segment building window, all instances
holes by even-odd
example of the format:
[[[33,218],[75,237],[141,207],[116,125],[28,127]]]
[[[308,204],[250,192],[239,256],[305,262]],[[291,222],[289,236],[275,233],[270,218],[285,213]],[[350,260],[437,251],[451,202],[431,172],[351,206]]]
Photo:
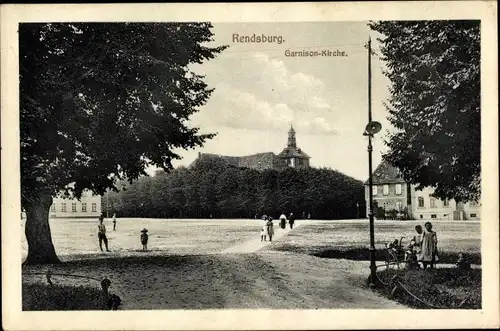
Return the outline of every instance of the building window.
[[[449,207],[449,200],[448,199],[444,199],[443,202],[443,206],[445,207]]]
[[[374,196],[377,195],[377,186],[373,186],[372,191],[372,193]]]
[[[477,214],[470,214],[471,219],[472,218],[476,218],[477,216]]]
[[[97,204],[96,203],[92,203],[92,212],[96,212],[97,210]]]
[[[437,217],[437,215],[436,214],[432,214],[431,217],[431,219],[436,219]]]
[[[82,212],[87,212],[87,203],[82,203]]]
[[[430,207],[433,208],[437,207],[436,202],[436,198],[432,197],[430,197]]]
[[[66,203],[61,203],[61,212],[66,212]]]
[[[50,209],[51,212],[55,212],[56,210],[56,209],[55,205],[52,205]]]
[[[395,190],[397,195],[401,195],[402,193],[402,185],[400,184],[396,184],[395,186]]]
[[[72,203],[72,212],[76,212],[77,210],[77,204],[76,203]]]
[[[424,207],[424,198],[422,197],[418,197],[418,207]]]
[[[396,201],[396,209],[399,211],[403,210],[402,209],[402,204],[399,200],[397,203]]]
[[[388,195],[389,193],[389,185],[385,184],[384,186],[383,184],[383,195]]]
[[[295,160],[293,157],[290,161],[291,163],[291,167],[295,167]]]

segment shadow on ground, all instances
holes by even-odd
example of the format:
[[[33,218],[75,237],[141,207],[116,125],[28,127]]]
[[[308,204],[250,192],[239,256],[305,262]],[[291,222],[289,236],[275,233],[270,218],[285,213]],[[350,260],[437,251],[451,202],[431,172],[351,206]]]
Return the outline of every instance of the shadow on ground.
[[[110,292],[117,293],[123,300],[123,309],[197,309],[238,308],[285,308],[290,300],[298,301],[301,297],[286,287],[286,276],[276,271],[275,267],[254,254],[233,256],[198,255],[180,256],[152,256],[78,260],[50,266],[54,273],[73,274],[94,277],[98,279],[107,278],[111,280]],[[26,274],[32,272],[44,272],[48,266],[23,266],[23,282],[41,282],[44,276],[31,276]],[[92,284],[82,284],[89,281],[60,276],[52,276],[54,283],[64,285],[84,285],[99,286],[97,280]]]

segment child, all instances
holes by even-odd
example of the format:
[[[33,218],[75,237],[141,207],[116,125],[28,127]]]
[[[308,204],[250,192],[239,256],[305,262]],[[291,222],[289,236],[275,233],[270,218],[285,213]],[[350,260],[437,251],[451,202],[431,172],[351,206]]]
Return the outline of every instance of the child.
[[[143,246],[143,251],[147,251],[148,236],[147,231],[148,233],[148,230],[144,228],[141,232],[140,238],[142,246]]]
[[[420,268],[418,257],[419,257],[421,251],[422,237],[422,226],[418,225],[414,227],[417,234],[411,239],[410,244],[409,244],[405,253],[405,258],[407,262],[408,267],[411,268]]]
[[[114,213],[113,216],[113,231],[116,231],[116,213]]]
[[[422,234],[422,240],[420,257],[420,261],[422,261],[425,270],[429,264],[431,270],[434,266],[434,263],[439,260],[437,253],[437,237],[436,232],[432,230],[432,223],[426,222],[424,226],[426,230]]]
[[[263,220],[263,224],[261,226],[261,242],[263,241],[267,241],[267,217],[265,214],[262,218]]]
[[[267,229],[267,233],[269,236],[270,242],[272,242],[272,236],[274,235],[273,220],[270,216],[269,218],[266,225]]]
[[[459,258],[456,264],[457,268],[463,270],[469,270],[471,269],[471,265],[467,258],[466,258],[465,254],[461,253],[459,254]]]

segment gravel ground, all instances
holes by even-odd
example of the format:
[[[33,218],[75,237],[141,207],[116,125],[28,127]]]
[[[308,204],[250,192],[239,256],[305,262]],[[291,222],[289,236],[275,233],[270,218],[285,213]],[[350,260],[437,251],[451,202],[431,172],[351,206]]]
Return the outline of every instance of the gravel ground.
[[[328,223],[312,221],[297,222],[298,228],[287,230],[276,229],[276,236],[272,243],[261,243],[259,235],[260,224],[254,220],[244,221],[173,221],[163,222],[156,220],[118,220],[118,231],[112,232],[107,222],[112,253],[99,253],[93,233],[98,223],[91,221],[51,221],[56,248],[65,263],[51,267],[54,273],[58,272],[89,276],[99,279],[106,277],[112,281],[110,292],[118,294],[123,300],[122,309],[203,309],[230,308],[316,309],[369,308],[406,308],[366,288],[364,283],[369,272],[368,262],[318,258],[310,255],[276,251],[272,249],[284,243],[304,245],[325,244],[331,243],[333,234],[348,238],[347,232],[350,227],[354,239],[361,238],[359,229],[364,226],[362,221]],[[151,252],[138,252],[137,246],[139,231],[146,226],[156,237],[150,240]],[[52,276],[55,283],[99,286],[98,281]],[[48,266],[23,266],[23,273],[44,272]],[[393,225],[392,235],[399,235],[401,225],[385,222],[386,232]],[[41,282],[45,277],[24,275],[23,282]],[[474,247],[468,240],[474,240],[476,233],[470,231],[467,235],[463,235],[470,247]],[[449,235],[440,224],[434,226],[444,238]],[[405,229],[415,225],[405,223]]]

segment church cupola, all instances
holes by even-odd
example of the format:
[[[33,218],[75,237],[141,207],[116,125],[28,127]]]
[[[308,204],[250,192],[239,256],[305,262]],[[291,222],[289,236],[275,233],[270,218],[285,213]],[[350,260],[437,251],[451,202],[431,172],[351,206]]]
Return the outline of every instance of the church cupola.
[[[294,131],[292,124],[288,133],[288,146],[289,148],[293,148],[295,149],[297,145],[296,142],[295,129]]]
[[[309,161],[310,157],[299,148],[297,147],[296,136],[296,132],[291,124],[288,134],[288,141],[287,146],[278,156],[283,162],[286,166],[294,168],[302,168],[309,167]]]

